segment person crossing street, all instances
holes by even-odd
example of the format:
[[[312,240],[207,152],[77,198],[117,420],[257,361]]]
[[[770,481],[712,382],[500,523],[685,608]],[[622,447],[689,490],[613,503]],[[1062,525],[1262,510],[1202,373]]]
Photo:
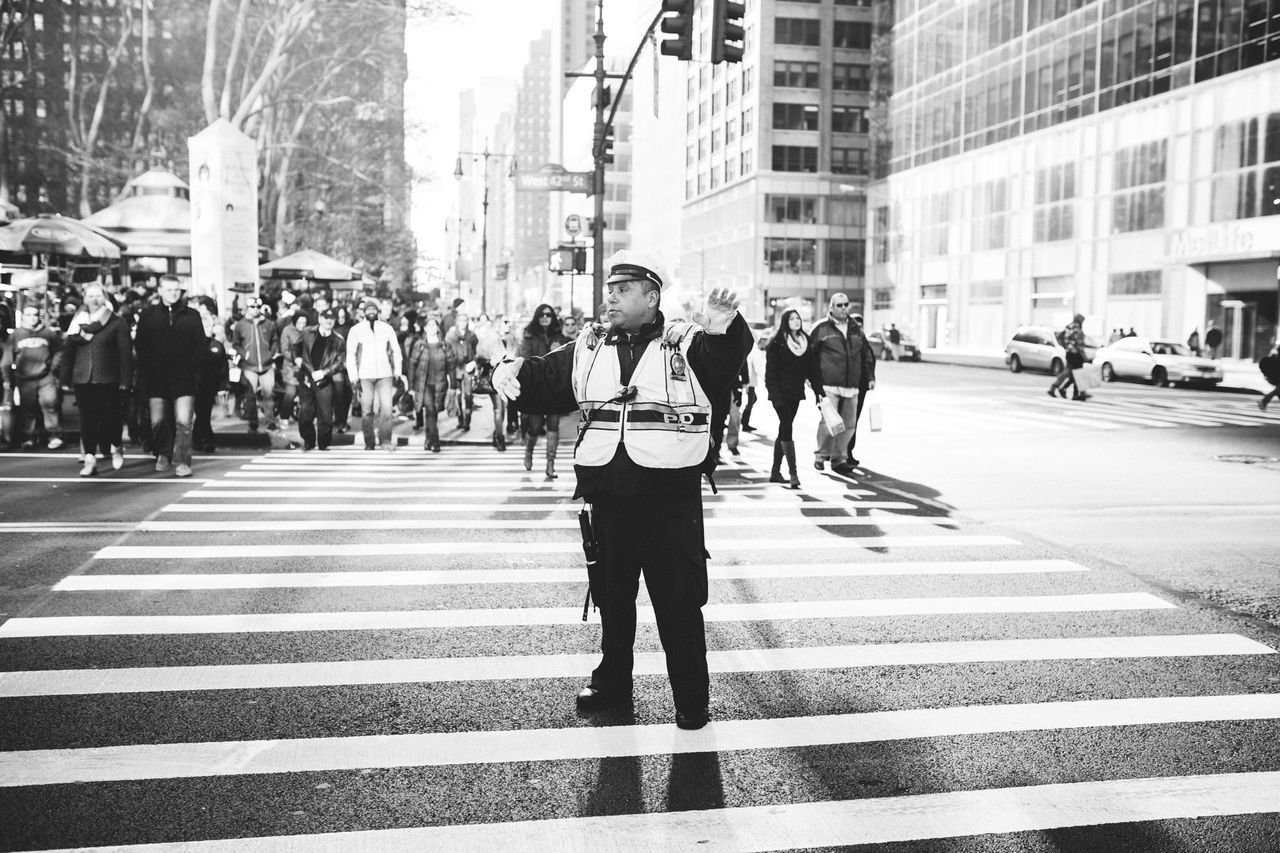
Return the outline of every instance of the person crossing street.
[[[68,329],[63,366],[63,381],[74,388],[81,419],[82,478],[97,474],[97,453],[110,458],[113,470],[123,468],[122,431],[123,395],[127,392],[133,373],[133,344],[128,325],[112,308],[101,283],[93,282],[85,286],[83,306],[74,316]]]
[[[394,328],[379,318],[381,306],[376,299],[367,299],[362,306],[363,321],[353,325],[346,343],[346,368],[352,386],[359,388],[365,450],[374,450],[379,442],[389,451],[395,449],[392,433],[392,405],[395,380],[402,375],[402,353]]]
[[[195,396],[206,357],[206,340],[201,316],[182,301],[182,281],[175,276],[161,276],[158,288],[160,303],[143,309],[139,316],[135,340],[136,361],[140,382],[148,402],[153,433],[152,448],[156,456],[156,471],[165,472],[173,465],[175,477],[188,477],[192,475],[191,459]]]
[[[336,314],[332,309],[326,309],[319,314],[316,328],[309,327],[304,329],[291,354],[298,381],[298,426],[304,452],[316,448],[326,452],[330,447],[334,425],[335,397],[335,378],[346,370],[346,341],[334,331]]]
[[[867,339],[862,333],[860,319],[851,318],[849,297],[843,293],[835,293],[830,298],[828,316],[810,331],[808,352],[810,380],[820,405],[826,404],[837,412],[844,428],[835,431],[829,429],[824,419],[818,422],[814,467],[821,471],[829,461],[834,472],[848,477],[859,462],[849,456],[856,430],[860,398],[875,387],[876,357]]]
[[[738,312],[737,295],[727,290],[713,289],[698,323],[668,322],[659,308],[665,279],[658,264],[640,251],[622,250],[609,259],[606,287],[608,328],[599,325],[544,356],[504,362],[494,372],[494,387],[525,413],[562,414],[579,407],[584,417],[574,452],[577,494],[591,505],[590,529],[599,546],[601,570],[590,574],[590,594],[601,614],[602,659],[576,700],[579,709],[588,713],[631,701],[638,584],[643,573],[665,653],[678,728],[700,729],[710,720],[710,689],[702,608],[709,596],[700,483],[710,452],[710,396],[733,382],[752,344],[751,330]]]
[[[245,315],[233,328],[231,340],[237,364],[242,370],[242,381],[245,387],[245,404],[249,431],[257,431],[259,424],[259,402],[270,430],[274,427],[274,396],[276,367],[281,358],[279,330],[274,322],[264,315],[262,299],[257,296],[249,296],[246,302]]]

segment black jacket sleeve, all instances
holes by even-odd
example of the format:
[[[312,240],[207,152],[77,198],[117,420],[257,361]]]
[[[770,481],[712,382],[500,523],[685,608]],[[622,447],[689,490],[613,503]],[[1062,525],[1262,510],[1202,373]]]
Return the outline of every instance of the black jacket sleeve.
[[[122,318],[116,317],[113,324],[119,369],[118,378],[119,376],[118,387],[127,389],[133,385],[134,370],[133,357],[133,345],[128,324]]]
[[[570,342],[553,350],[545,356],[527,358],[523,361],[518,377],[521,388],[520,396],[512,403],[518,412],[530,414],[565,414],[575,411],[578,407],[572,388],[572,374],[575,343]]]
[[[722,392],[735,381],[754,342],[749,327],[739,312],[723,335],[711,335],[702,330],[696,333],[688,354],[689,365],[704,390],[713,397]]]

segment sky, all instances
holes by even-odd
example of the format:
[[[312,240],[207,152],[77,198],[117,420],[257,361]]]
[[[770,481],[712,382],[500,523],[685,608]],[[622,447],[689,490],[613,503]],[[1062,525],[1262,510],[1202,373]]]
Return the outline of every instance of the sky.
[[[484,78],[518,79],[527,57],[529,44],[545,29],[553,29],[559,10],[558,0],[454,0],[464,14],[456,21],[439,23],[411,21],[407,37],[409,79],[406,86],[406,122],[412,129],[406,148],[407,159],[420,181],[414,188],[412,224],[422,254],[439,257],[445,254],[444,222],[455,213],[457,186],[452,174],[458,154],[458,102],[461,91],[481,88]],[[496,113],[503,105],[481,104],[480,109]]]

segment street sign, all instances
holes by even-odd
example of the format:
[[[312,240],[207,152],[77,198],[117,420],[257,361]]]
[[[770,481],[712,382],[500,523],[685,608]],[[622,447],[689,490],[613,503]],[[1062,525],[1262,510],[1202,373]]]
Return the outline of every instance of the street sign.
[[[580,233],[582,224],[581,217],[577,214],[571,214],[566,217],[564,225],[565,232],[571,236],[575,236]]]
[[[539,170],[532,172],[517,172],[515,176],[516,189],[526,191],[564,191],[591,194],[593,172],[569,172],[558,164],[546,164]]]

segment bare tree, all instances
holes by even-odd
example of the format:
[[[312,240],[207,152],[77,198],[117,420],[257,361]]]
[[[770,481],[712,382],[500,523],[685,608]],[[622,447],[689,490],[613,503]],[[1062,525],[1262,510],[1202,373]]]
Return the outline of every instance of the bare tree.
[[[24,41],[33,5],[33,0],[1,0],[3,4],[4,15],[0,15],[0,53],[8,53],[15,42]],[[8,117],[4,108],[0,105],[0,201],[9,202],[11,193],[9,143],[7,122]],[[11,85],[15,89],[21,86],[30,72],[30,50],[24,50],[27,67]],[[10,87],[4,87],[0,92],[0,96],[7,95]]]

